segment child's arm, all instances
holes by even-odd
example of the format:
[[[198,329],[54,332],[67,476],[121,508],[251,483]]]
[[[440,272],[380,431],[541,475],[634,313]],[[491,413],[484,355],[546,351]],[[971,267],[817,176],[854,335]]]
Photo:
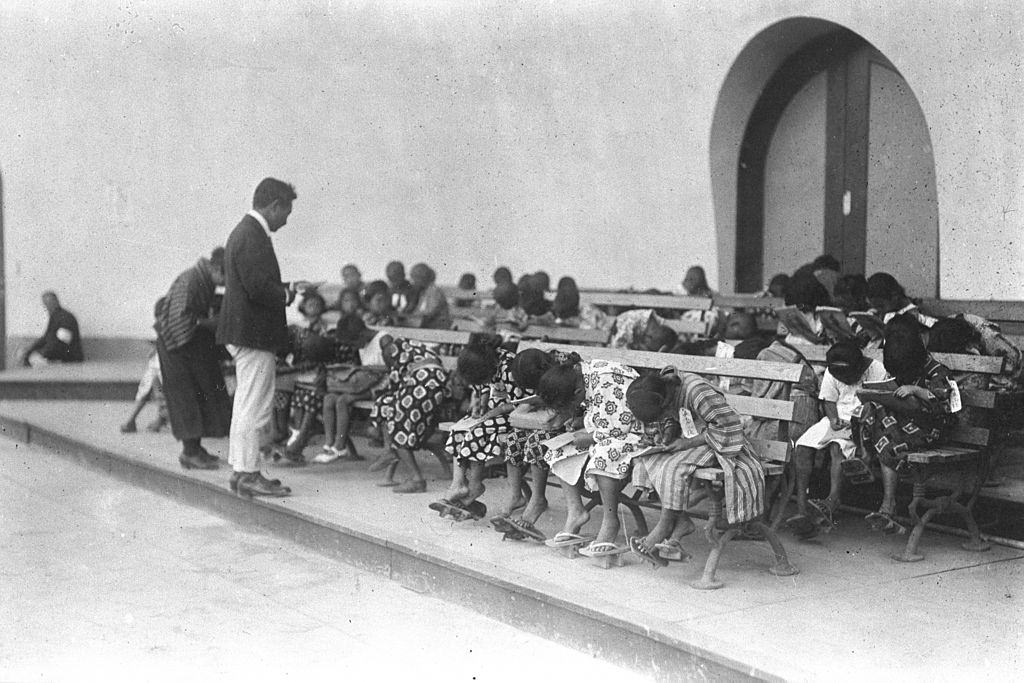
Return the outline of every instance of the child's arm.
[[[831,426],[834,431],[839,431],[849,426],[849,422],[840,419],[838,415],[836,402],[832,401],[823,401],[823,409],[830,422]]]

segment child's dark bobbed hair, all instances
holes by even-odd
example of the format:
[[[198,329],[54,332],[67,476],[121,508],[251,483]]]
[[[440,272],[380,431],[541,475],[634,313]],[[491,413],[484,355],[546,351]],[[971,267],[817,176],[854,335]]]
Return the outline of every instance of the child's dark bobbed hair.
[[[504,310],[510,310],[519,304],[519,291],[515,284],[508,282],[501,282],[496,285],[493,290],[493,296],[497,304]]]
[[[626,402],[629,409],[637,420],[643,423],[653,423],[659,420],[668,395],[671,389],[671,383],[668,377],[662,374],[654,373],[648,373],[640,376],[629,385],[626,392]]]
[[[576,393],[576,367],[581,361],[580,355],[572,353],[543,373],[538,381],[537,388],[537,394],[545,405],[552,408],[565,408],[573,403]]]
[[[515,356],[511,365],[511,373],[514,381],[518,387],[531,392],[536,392],[541,378],[546,372],[557,365],[556,359],[549,353],[536,349],[526,349]]]
[[[475,334],[470,337],[470,342],[459,354],[457,360],[457,372],[469,385],[478,385],[490,382],[496,373],[499,361],[497,348],[501,341],[500,337],[483,334]]]
[[[888,273],[883,272],[879,272],[874,274],[867,279],[866,294],[867,298],[872,299],[883,299],[904,298],[907,296],[905,291],[895,277]]]
[[[791,279],[785,295],[785,303],[789,306],[796,306],[802,309],[812,310],[817,307],[830,305],[831,301],[828,292],[811,270],[798,270]]]
[[[883,354],[883,366],[901,384],[910,384],[919,379],[929,355],[920,335],[920,324],[912,315],[902,314],[893,318],[885,327]]]
[[[929,331],[929,337],[927,349],[931,352],[944,353],[967,353],[972,345],[980,343],[981,339],[980,333],[972,326],[962,318],[943,318],[937,321]]]

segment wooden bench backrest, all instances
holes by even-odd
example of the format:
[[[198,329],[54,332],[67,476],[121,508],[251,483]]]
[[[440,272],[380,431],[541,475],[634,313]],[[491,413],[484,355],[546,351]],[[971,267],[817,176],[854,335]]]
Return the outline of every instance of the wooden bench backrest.
[[[699,336],[707,336],[709,329],[709,321],[705,321],[684,319],[669,319],[663,321],[665,325],[672,329],[678,334],[695,334]]]
[[[1013,335],[1024,335],[1024,301],[998,301],[994,300],[984,301],[923,299],[920,307],[923,312],[936,317],[947,317],[962,313],[970,313],[999,324],[1004,334]]]
[[[932,355],[939,363],[956,372],[964,372],[998,375],[1003,371],[1004,359],[998,356],[981,356],[966,354],[956,354],[936,353]],[[964,405],[988,409],[994,408],[996,404],[996,392],[984,390],[962,389],[961,394]],[[795,345],[811,364],[824,365],[828,347],[817,345]],[[882,351],[878,349],[865,350],[865,355],[880,361],[882,360]]]
[[[798,364],[739,359],[728,359],[700,356],[692,356],[621,349],[601,348],[574,346],[535,341],[522,341],[518,347],[520,351],[530,348],[536,348],[544,351],[557,350],[578,353],[583,360],[601,359],[618,362],[632,367],[653,368],[660,368],[671,365],[684,371],[730,377],[758,379],[791,383],[799,382],[802,367]]]
[[[669,364],[683,370],[700,374],[724,375],[734,373],[730,376],[763,378],[765,368],[757,368],[757,364],[777,366],[771,373],[776,381],[796,382],[800,375],[800,366],[796,364],[773,363],[705,357],[610,349],[597,349],[548,344],[539,342],[522,342],[519,347],[520,351],[530,348],[537,348],[545,351],[555,349],[568,352],[576,352],[585,360],[599,359],[619,362],[634,368],[659,369]],[[794,406],[793,401],[758,398],[726,394],[727,401],[740,414],[759,418],[792,421]],[[769,459],[783,462],[788,460],[789,445],[785,442],[759,441],[757,445],[763,455]],[[742,374],[744,369],[753,370],[753,375]],[[728,367],[729,372],[722,372],[723,367]]]
[[[601,345],[606,345],[610,338],[610,330],[586,329],[556,326],[531,325],[519,335],[523,339],[556,342],[571,342],[580,344]]]
[[[491,291],[487,290],[466,290],[453,286],[440,286],[439,288],[444,294],[450,303],[463,302],[469,302],[477,306],[481,306],[493,302],[493,296]]]
[[[1004,361],[1003,357],[937,353],[932,355],[937,361],[953,371],[997,375],[1002,372]],[[988,428],[972,425],[961,420],[952,430],[950,441],[975,446],[984,446],[989,444],[992,434]],[[990,410],[996,408],[997,392],[985,390],[961,389],[961,398],[964,406]],[[823,365],[828,347],[816,345],[798,345],[794,346],[813,364]],[[883,351],[876,349],[864,351],[866,355],[881,361]]]
[[[775,297],[766,297],[756,294],[724,294],[720,293],[714,295],[712,299],[713,305],[718,308],[749,309],[773,309],[782,307],[786,304],[783,299]]]
[[[627,293],[597,292],[592,291],[586,292],[580,291],[580,301],[597,306],[611,306],[633,308],[642,308],[680,310],[707,310],[711,308],[712,302],[711,298],[655,294]]]

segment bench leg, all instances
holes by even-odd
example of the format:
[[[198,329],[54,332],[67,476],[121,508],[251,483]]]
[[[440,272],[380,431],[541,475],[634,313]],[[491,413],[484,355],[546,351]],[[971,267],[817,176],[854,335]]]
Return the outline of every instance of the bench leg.
[[[772,526],[760,521],[753,521],[749,525],[762,533],[772,549],[775,559],[775,563],[769,571],[776,576],[791,576],[800,573],[788,560],[788,556],[781,542]]]
[[[991,549],[991,545],[983,540],[980,534],[980,530],[973,516],[972,510],[968,507],[955,500],[951,503],[950,507],[962,517],[967,527],[970,538],[961,544],[961,548],[973,552],[983,552]]]
[[[785,472],[778,478],[776,490],[776,495],[770,513],[770,528],[773,532],[776,531],[784,519],[787,506],[794,493],[796,481],[795,477],[791,471],[792,467],[791,463],[786,466]]]
[[[636,531],[634,535],[647,536],[649,532],[647,521],[642,509],[636,501],[620,492],[618,500],[619,504],[628,508],[632,514],[636,525]],[[630,534],[626,534],[627,539]]]
[[[700,590],[711,590],[723,588],[724,584],[716,578],[716,573],[722,552],[727,543],[739,532],[738,528],[727,529],[723,532],[717,527],[722,514],[722,493],[715,488],[710,494],[711,500],[709,514],[705,530],[705,537],[712,546],[700,579],[689,583],[692,588]]]
[[[962,504],[958,500],[963,491],[962,482],[949,494],[928,500],[926,482],[928,474],[926,468],[915,468],[914,475],[913,498],[909,507],[910,516],[914,526],[903,553],[892,556],[899,562],[915,562],[923,560],[924,556],[919,550],[919,545],[927,524],[936,515],[950,510],[957,513],[964,519],[970,538],[960,545],[963,549],[978,552],[989,550],[991,546],[980,538],[980,532],[970,508]],[[918,507],[928,508],[923,515],[919,515]]]

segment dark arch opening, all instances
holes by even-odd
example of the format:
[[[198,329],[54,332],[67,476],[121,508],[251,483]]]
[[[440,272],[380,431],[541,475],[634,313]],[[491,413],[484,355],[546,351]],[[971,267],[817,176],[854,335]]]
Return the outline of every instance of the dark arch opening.
[[[856,50],[867,46],[867,42],[849,30],[840,28],[809,42],[788,57],[767,82],[750,115],[745,129],[737,163],[735,272],[737,292],[755,292],[761,287],[764,277],[764,242],[765,174],[769,151],[775,130],[788,104],[813,77],[845,59]]]

